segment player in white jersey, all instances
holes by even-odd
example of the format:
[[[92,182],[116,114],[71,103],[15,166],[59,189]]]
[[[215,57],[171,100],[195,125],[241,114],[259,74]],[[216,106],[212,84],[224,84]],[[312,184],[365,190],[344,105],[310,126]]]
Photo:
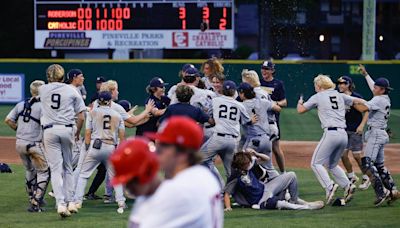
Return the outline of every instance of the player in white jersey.
[[[256,122],[256,117],[250,118],[243,104],[235,100],[234,95],[236,92],[236,86],[234,82],[229,80],[224,82],[223,87],[223,96],[217,97],[212,100],[213,119],[215,120],[214,134],[202,145],[200,150],[204,155],[203,163],[209,167],[212,171],[216,171],[213,160],[216,155],[219,155],[223,161],[226,176],[229,177],[231,173],[231,167],[234,151],[236,151],[240,140],[240,128],[241,124],[246,125],[252,124]],[[222,178],[218,172],[214,173],[219,177],[221,182],[223,183]]]
[[[347,135],[345,130],[346,126],[345,119],[345,105],[352,106],[354,102],[362,102],[362,100],[340,93],[335,90],[335,85],[329,77],[324,75],[318,75],[314,80],[314,86],[317,93],[312,96],[307,102],[303,103],[303,97],[298,102],[297,109],[298,113],[304,113],[314,108],[318,108],[318,115],[321,122],[321,126],[324,131],[322,138],[314,152],[311,163],[311,166],[318,180],[326,192],[326,204],[330,204],[336,191],[339,186],[345,189],[344,194],[345,201],[349,201],[355,190],[355,186],[350,182],[342,168],[337,165],[347,144]],[[330,171],[338,184],[332,181],[326,169]]]
[[[48,67],[46,73],[49,84],[44,85],[39,88],[39,95],[41,100],[43,115],[41,119],[41,124],[43,127],[43,140],[45,148],[45,156],[49,165],[51,173],[51,182],[56,199],[57,211],[61,217],[71,216],[70,212],[76,212],[77,210],[73,201],[72,203],[74,187],[72,164],[72,151],[73,141],[79,139],[79,134],[84,121],[84,112],[86,107],[79,93],[69,85],[63,83],[64,77],[64,69],[59,64],[53,64]]]
[[[221,188],[216,177],[206,168],[200,165],[201,157],[201,153],[198,151],[203,141],[203,132],[200,126],[189,118],[180,116],[170,118],[162,123],[157,133],[148,133],[147,136],[156,141],[157,152],[159,159],[161,168],[164,172],[167,179],[158,189],[152,198],[154,207],[151,207],[151,213],[140,218],[144,227],[217,227],[223,227],[223,209],[221,195]]]
[[[40,212],[43,210],[40,208],[43,204],[43,200],[49,180],[49,170],[48,165],[44,156],[42,141],[42,128],[40,124],[40,119],[42,115],[42,109],[39,97],[38,96],[38,90],[40,86],[44,85],[43,81],[35,80],[30,85],[30,90],[32,97],[24,101],[20,102],[10,111],[5,120],[6,124],[16,131],[16,150],[20,157],[25,168],[26,188],[29,198],[30,205],[27,211],[34,212]]]
[[[269,122],[267,112],[273,110],[278,112],[282,109],[277,104],[266,99],[262,99],[256,98],[256,94],[250,84],[246,83],[241,83],[238,89],[240,98],[243,102],[243,104],[249,116],[254,115],[258,117],[258,122],[252,125],[246,126],[246,139],[243,148],[244,149],[250,148],[255,150],[256,152],[264,154],[271,158],[272,147],[272,143],[270,139],[270,134],[271,134],[268,122]],[[267,179],[271,179],[279,175],[279,174],[273,166],[272,164],[272,160],[268,159],[261,165],[266,169],[267,173]]]
[[[364,103],[364,105],[359,105],[355,107],[360,111],[369,111],[368,122],[367,120],[368,130],[365,137],[367,142],[362,160],[363,172],[369,176],[375,191],[376,197],[374,204],[377,206],[381,205],[386,199],[389,199],[388,203],[391,203],[400,198],[400,194],[390,173],[384,165],[384,146],[390,141],[386,131],[388,119],[389,120],[391,103],[388,95],[391,89],[389,82],[386,78],[379,78],[375,81],[371,78],[363,65],[359,65],[360,72],[364,75],[371,90],[374,96],[370,101]]]
[[[278,126],[276,120],[275,113],[273,110],[269,110],[266,115],[267,115],[268,119],[267,125],[269,125],[270,131],[270,138],[272,142],[272,150],[275,157],[276,162],[281,172],[285,172],[285,160],[284,155],[279,146],[279,141],[278,143],[279,135],[279,131]],[[255,95],[256,93],[256,98],[261,99],[265,99],[271,102],[273,101],[267,91],[263,90],[260,85],[261,85],[259,77],[256,71],[244,69],[242,72],[242,81],[250,84],[254,89]],[[276,102],[276,104],[282,107],[283,103],[281,102]]]
[[[124,123],[120,114],[110,108],[111,100],[111,93],[104,91],[99,93],[98,103],[100,107],[93,109],[89,114],[86,123],[85,143],[87,146],[88,152],[83,162],[78,181],[75,198],[75,201],[78,208],[82,206],[83,197],[88,178],[89,178],[100,163],[102,163],[106,166],[107,172],[111,179],[114,175],[113,170],[109,167],[107,162],[110,155],[111,155],[119,141],[124,140],[125,134],[125,130]],[[116,199],[120,213],[126,207],[123,193],[122,186],[115,187]]]

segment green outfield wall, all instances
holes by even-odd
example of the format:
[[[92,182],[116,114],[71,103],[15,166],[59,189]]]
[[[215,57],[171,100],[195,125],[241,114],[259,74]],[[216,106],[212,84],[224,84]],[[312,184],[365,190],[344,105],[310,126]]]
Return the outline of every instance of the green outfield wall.
[[[88,98],[95,92],[95,80],[97,76],[101,76],[118,81],[120,89],[120,99],[126,99],[131,101],[132,103],[141,105],[146,97],[145,88],[151,78],[155,76],[161,76],[167,83],[174,84],[179,81],[178,72],[183,64],[190,63],[200,67],[202,60],[133,60],[123,61],[101,60],[85,60],[19,59],[0,59],[0,73],[23,73],[25,76],[25,86],[26,96],[29,96],[29,84],[32,80],[39,79],[45,79],[45,71],[48,65],[52,63],[60,63],[67,70],[74,68],[79,68],[84,72],[86,89],[88,90]],[[280,61],[275,61],[276,65],[276,78],[284,81],[286,89],[286,94],[290,107],[295,107],[299,95],[303,93],[306,99],[314,93],[313,82],[313,77],[320,73],[327,74],[331,76],[334,80],[343,75],[351,76],[354,80],[356,85],[356,90],[366,98],[370,99],[372,95],[363,77],[357,73],[357,65],[360,63],[365,64],[368,71],[374,78],[381,77],[387,77],[390,81],[395,90],[390,94],[392,102],[392,108],[400,108],[400,61],[302,61],[298,62]],[[229,79],[239,82],[242,69],[252,69],[259,72],[261,61],[225,60],[224,62],[225,72]]]

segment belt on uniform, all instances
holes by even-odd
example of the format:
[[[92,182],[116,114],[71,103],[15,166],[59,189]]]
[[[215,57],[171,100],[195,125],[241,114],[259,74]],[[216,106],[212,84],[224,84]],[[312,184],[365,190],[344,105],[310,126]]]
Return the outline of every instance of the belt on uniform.
[[[270,120],[269,124],[275,124],[275,122],[271,121]]]
[[[204,127],[207,129],[212,128],[215,126],[211,125],[209,125]]]
[[[234,138],[238,138],[239,137],[231,134],[229,134],[217,133],[218,136],[223,136],[221,137],[230,136]]]
[[[339,129],[340,128],[334,127],[328,127],[327,130],[330,131],[335,131]]]
[[[387,130],[384,128],[379,128],[368,126],[368,130],[376,129],[383,130]]]
[[[51,128],[55,125],[50,124],[50,125],[43,126],[43,130],[50,128]],[[71,127],[71,128],[75,125],[71,124],[67,124],[69,125],[61,125],[67,127]]]

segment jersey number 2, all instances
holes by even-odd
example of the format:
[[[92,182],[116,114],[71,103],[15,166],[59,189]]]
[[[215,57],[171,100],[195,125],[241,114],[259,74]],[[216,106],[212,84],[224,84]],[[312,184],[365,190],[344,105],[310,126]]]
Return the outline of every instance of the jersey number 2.
[[[111,116],[109,115],[104,115],[103,118],[104,122],[103,123],[103,129],[109,129],[112,127],[110,126]]]
[[[51,100],[53,103],[51,106],[52,109],[58,109],[60,108],[60,104],[61,96],[60,94],[52,94],[51,96]]]
[[[332,105],[332,107],[331,105],[332,109],[336,109],[334,110],[338,109],[338,105],[337,98],[336,96],[330,96],[329,99],[330,97],[330,101]]]
[[[228,107],[225,105],[220,105],[219,118],[228,118]],[[238,110],[236,107],[230,107],[229,110],[229,119],[235,121],[237,120],[237,116]]]

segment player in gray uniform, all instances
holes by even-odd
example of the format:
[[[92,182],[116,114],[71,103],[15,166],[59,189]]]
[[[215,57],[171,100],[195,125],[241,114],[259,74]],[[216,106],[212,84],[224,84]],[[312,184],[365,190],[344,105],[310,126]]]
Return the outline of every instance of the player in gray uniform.
[[[297,109],[298,113],[304,113],[314,108],[318,108],[318,115],[321,122],[321,126],[324,130],[323,136],[314,152],[311,163],[311,167],[320,183],[326,192],[326,204],[330,204],[336,191],[339,186],[345,189],[344,194],[344,198],[346,202],[350,200],[355,190],[355,185],[350,182],[345,173],[338,163],[348,142],[347,135],[345,130],[346,126],[345,119],[345,105],[352,106],[354,102],[362,102],[362,100],[340,93],[335,90],[335,85],[329,77],[324,75],[318,75],[314,80],[314,86],[317,93],[311,97],[308,101],[303,104],[303,97],[298,102]],[[326,168],[331,172],[338,184],[331,180]]]
[[[49,170],[47,162],[44,156],[42,141],[42,129],[40,125],[40,118],[42,115],[42,109],[38,93],[39,87],[45,84],[43,81],[35,80],[30,85],[30,90],[32,97],[22,102],[19,102],[10,112],[5,119],[5,123],[13,129],[16,130],[16,150],[20,157],[26,170],[25,174],[26,182],[26,188],[29,198],[30,206],[27,211],[34,212],[39,212],[43,211],[40,207],[44,204],[43,198],[46,191],[49,180]]]
[[[241,83],[238,89],[240,99],[243,101],[243,104],[246,109],[249,116],[253,115],[257,115],[258,119],[257,123],[252,125],[246,126],[246,140],[243,147],[244,150],[248,148],[254,149],[256,152],[264,154],[271,158],[272,147],[272,143],[270,139],[270,130],[268,122],[269,121],[268,117],[267,112],[273,110],[278,112],[282,109],[278,105],[266,99],[262,99],[256,98],[256,94],[250,84],[246,83]],[[266,170],[268,175],[268,179],[271,179],[279,175],[277,171],[273,166],[271,159],[267,159],[262,165]]]
[[[77,206],[79,209],[82,205],[83,197],[88,178],[90,177],[98,165],[102,163],[106,166],[109,177],[111,179],[114,175],[112,168],[108,166],[108,158],[112,153],[119,142],[124,140],[125,130],[124,122],[120,114],[111,108],[111,92],[104,91],[99,93],[98,102],[99,106],[91,111],[88,116],[86,123],[85,143],[88,149],[88,152],[85,158],[80,172],[76,191],[75,200]],[[119,212],[126,208],[125,199],[121,185],[115,188],[117,204],[118,202]]]
[[[381,205],[385,200],[389,198],[388,203],[391,203],[400,198],[400,194],[390,173],[384,165],[384,146],[390,141],[386,130],[390,112],[391,103],[388,94],[391,89],[389,82],[386,78],[378,78],[375,82],[369,75],[364,66],[360,65],[359,70],[364,75],[371,90],[374,96],[370,101],[364,103],[364,105],[357,105],[356,107],[360,112],[369,111],[369,115],[367,123],[368,127],[365,138],[367,142],[362,160],[363,173],[367,174],[369,177],[376,194],[375,206]]]
[[[236,84],[232,81],[225,81],[223,85],[223,96],[217,97],[212,100],[213,117],[215,121],[215,129],[213,134],[202,146],[200,150],[204,155],[203,162],[206,165],[214,172],[216,171],[213,160],[216,155],[219,155],[223,161],[226,176],[230,177],[231,171],[231,167],[234,151],[236,151],[239,142],[240,130],[241,124],[252,124],[256,122],[256,117],[250,118],[243,104],[235,100],[234,95],[236,92]],[[222,178],[219,173],[215,173],[220,179],[221,183],[223,183]]]
[[[44,85],[39,88],[39,95],[41,100],[43,115],[41,119],[41,123],[43,127],[43,141],[45,148],[45,154],[51,173],[51,182],[56,200],[58,214],[62,217],[70,216],[72,212],[77,212],[76,205],[72,202],[73,196],[74,186],[72,164],[72,151],[73,141],[79,139],[79,134],[84,121],[84,112],[86,107],[79,93],[69,85],[63,83],[64,77],[64,71],[63,67],[57,64],[53,64],[48,67],[46,73],[49,84]]]

